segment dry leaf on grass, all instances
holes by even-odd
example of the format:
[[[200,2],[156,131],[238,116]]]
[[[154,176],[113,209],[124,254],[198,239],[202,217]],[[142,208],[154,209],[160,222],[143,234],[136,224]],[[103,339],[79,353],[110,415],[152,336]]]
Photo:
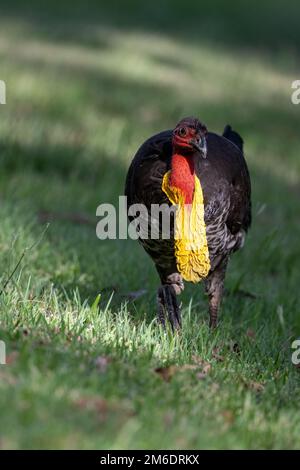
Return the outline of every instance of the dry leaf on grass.
[[[197,374],[197,378],[200,380],[202,380],[206,378],[212,367],[210,363],[206,361],[199,356],[195,355],[194,354],[192,358],[193,360],[200,370],[199,371]]]
[[[169,382],[174,374],[176,370],[176,366],[169,366],[167,367],[159,367],[155,369],[155,371],[164,381]]]
[[[202,368],[202,371],[197,374],[197,378],[200,380],[202,380],[206,378],[208,373],[210,372],[211,368],[212,367],[210,363],[205,363]]]
[[[155,369],[155,371],[164,381],[169,382],[174,375],[174,374],[182,372],[189,370],[195,370],[199,367],[195,364],[184,364],[186,365],[178,366],[174,365],[163,367],[159,367]]]
[[[256,392],[262,392],[264,389],[265,388],[263,384],[258,382],[252,381],[250,381],[247,385],[249,389],[250,389]]]
[[[211,369],[211,364],[204,360],[199,356],[194,355],[192,358],[194,363],[190,364],[186,364],[179,366],[174,365],[163,367],[159,367],[155,369],[155,372],[161,376],[161,378],[167,382],[169,382],[174,375],[174,374],[190,370],[194,371],[198,371],[197,378],[201,379],[206,377],[208,373]]]
[[[192,358],[193,363],[200,367],[202,367],[209,363],[202,358],[202,357],[197,355],[193,355]]]
[[[203,373],[208,374],[210,371],[212,367],[211,364],[207,363],[203,366],[202,372],[203,370]]]

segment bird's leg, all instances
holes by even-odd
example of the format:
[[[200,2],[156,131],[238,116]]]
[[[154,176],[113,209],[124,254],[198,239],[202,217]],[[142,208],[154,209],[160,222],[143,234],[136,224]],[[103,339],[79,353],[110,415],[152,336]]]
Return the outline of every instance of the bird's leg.
[[[218,318],[218,313],[222,298],[223,294],[224,282],[227,264],[227,259],[217,267],[208,277],[205,282],[205,288],[209,298],[209,312],[210,320],[209,324],[211,328],[215,328],[217,326]]]
[[[158,321],[165,327],[165,319],[167,315],[171,325],[172,330],[178,330],[181,326],[181,320],[180,311],[177,300],[175,292],[172,286],[166,284],[161,286],[158,290]]]
[[[177,294],[180,294],[184,287],[183,282],[181,277],[177,272],[166,277],[162,282],[162,284],[158,290],[158,296],[157,294],[158,304],[158,320],[164,327],[165,325],[166,314],[167,315],[173,331],[181,328],[181,314],[179,305],[177,299]]]

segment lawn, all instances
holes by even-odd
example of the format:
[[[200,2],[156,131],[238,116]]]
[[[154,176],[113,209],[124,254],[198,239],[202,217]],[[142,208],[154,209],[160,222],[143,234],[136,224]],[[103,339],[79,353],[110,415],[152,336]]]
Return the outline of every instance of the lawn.
[[[291,82],[299,78],[299,2],[267,1],[245,5],[236,1],[220,2],[175,1],[149,2],[130,1],[90,2],[25,2],[11,0],[1,2],[0,31],[0,79],[6,81],[7,105],[0,105],[0,224],[1,286],[5,284],[21,256],[25,252],[18,268],[0,295],[0,339],[6,343],[7,365],[0,365],[0,449],[31,448],[111,449],[300,448],[299,371],[291,362],[291,344],[300,334],[299,266],[300,158],[300,106],[291,104]],[[185,115],[196,115],[212,130],[220,133],[228,122],[242,134],[253,184],[253,224],[244,249],[232,258],[226,282],[226,291],[219,328],[213,333],[208,328],[207,302],[201,285],[188,285],[182,297],[183,313],[183,332],[175,337],[159,329],[155,321],[158,279],[153,265],[136,241],[96,239],[96,207],[103,202],[116,203],[123,192],[126,170],[138,146],[151,134],[171,127]]]

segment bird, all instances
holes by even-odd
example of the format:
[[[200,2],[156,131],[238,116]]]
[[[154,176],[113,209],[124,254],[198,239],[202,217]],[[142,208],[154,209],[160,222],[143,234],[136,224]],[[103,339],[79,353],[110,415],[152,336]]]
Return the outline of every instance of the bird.
[[[208,299],[209,325],[213,329],[218,325],[218,316],[223,294],[226,271],[231,254],[243,247],[247,233],[251,225],[251,183],[249,171],[244,155],[244,140],[230,125],[226,125],[222,135],[210,131],[197,117],[185,117],[174,128],[157,133],[145,141],[136,152],[128,170],[125,186],[127,209],[137,204],[145,208],[149,217],[144,220],[132,211],[128,210],[130,224],[136,222],[136,229],[143,227],[139,234],[139,241],[154,263],[160,279],[160,284],[157,291],[157,318],[159,323],[165,327],[169,321],[173,331],[180,330],[182,325],[181,310],[177,297],[184,289],[184,282],[191,282],[195,284],[203,281]],[[169,212],[170,228],[168,236],[164,234],[162,218]],[[151,209],[158,206],[165,209],[153,215]]]

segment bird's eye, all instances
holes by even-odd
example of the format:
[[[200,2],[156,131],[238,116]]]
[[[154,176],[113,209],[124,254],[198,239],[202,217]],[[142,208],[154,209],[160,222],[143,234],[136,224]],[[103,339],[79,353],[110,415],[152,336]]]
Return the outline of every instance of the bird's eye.
[[[186,129],[183,127],[178,130],[178,134],[182,137],[186,136]]]

